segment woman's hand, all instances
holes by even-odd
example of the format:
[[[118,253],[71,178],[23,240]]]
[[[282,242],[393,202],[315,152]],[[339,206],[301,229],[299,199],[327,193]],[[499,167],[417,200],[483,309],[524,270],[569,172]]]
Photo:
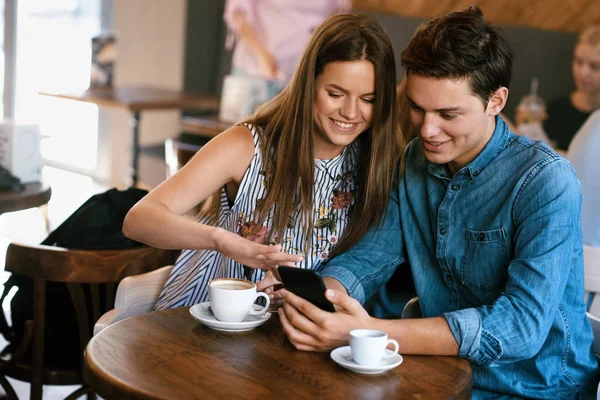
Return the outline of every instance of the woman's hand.
[[[280,281],[275,277],[274,270],[269,270],[265,275],[261,281],[257,282],[257,291],[263,291],[268,294],[271,300],[270,308],[278,308],[282,307],[283,303],[283,296],[281,290],[283,287]]]
[[[305,300],[284,289],[281,290],[285,302],[279,313],[280,319],[283,329],[291,343],[299,350],[312,351],[326,351],[347,344],[349,337],[349,332],[354,329],[367,328],[373,324],[373,320],[358,301],[341,292],[328,289],[325,294],[327,299],[332,302],[338,311],[332,313],[324,311]]]
[[[271,270],[279,265],[293,266],[297,263],[302,261],[304,257],[281,252],[281,245],[266,245],[254,242],[244,238],[237,234],[218,228],[214,234],[214,238],[216,245],[216,250],[228,257],[248,267]]]

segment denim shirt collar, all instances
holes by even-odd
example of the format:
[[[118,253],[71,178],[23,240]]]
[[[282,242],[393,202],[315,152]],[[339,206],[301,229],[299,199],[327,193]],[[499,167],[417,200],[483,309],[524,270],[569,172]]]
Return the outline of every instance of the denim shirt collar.
[[[470,163],[461,169],[458,173],[468,173],[471,179],[477,177],[482,170],[503,150],[509,141],[510,131],[507,125],[500,116],[496,116],[496,125],[492,136],[480,154]],[[445,164],[436,164],[429,161],[429,172],[433,175],[438,177],[451,179],[452,177],[449,173]]]

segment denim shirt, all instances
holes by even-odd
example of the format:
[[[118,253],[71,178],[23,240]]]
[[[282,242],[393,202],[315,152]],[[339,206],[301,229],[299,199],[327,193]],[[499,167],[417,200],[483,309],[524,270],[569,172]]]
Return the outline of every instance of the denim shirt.
[[[322,274],[339,280],[353,297],[364,303],[388,280],[398,264],[409,261],[424,317],[444,316],[459,346],[459,356],[469,360],[473,370],[474,397],[495,397],[502,395],[537,398],[587,398],[598,382],[598,364],[591,349],[593,334],[585,312],[580,211],[581,193],[573,168],[568,161],[540,142],[534,142],[512,133],[502,119],[498,117],[492,138],[476,159],[452,175],[445,166],[427,162],[418,139],[411,142],[405,155],[405,169],[397,189],[392,195],[384,220],[349,251],[333,259],[324,267]]]

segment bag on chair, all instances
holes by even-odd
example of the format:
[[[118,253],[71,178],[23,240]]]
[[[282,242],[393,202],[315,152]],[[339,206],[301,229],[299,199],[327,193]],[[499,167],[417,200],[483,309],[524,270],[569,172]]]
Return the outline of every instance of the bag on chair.
[[[114,188],[92,196],[45,239],[41,244],[44,245],[83,250],[120,249],[131,248],[142,244],[127,238],[122,233],[122,225],[126,214],[133,205],[149,192],[145,190],[134,188],[121,191]],[[51,359],[65,358],[66,354],[72,352],[73,357],[80,357],[79,339],[76,316],[66,284],[58,282],[48,282],[46,289],[46,355]],[[33,317],[33,280],[27,277],[12,274],[4,284],[4,289],[0,299],[1,305],[13,287],[18,289],[10,303],[12,325],[8,325],[4,312],[0,312],[0,332],[9,343],[2,351],[1,355],[13,353],[23,338],[25,322]],[[72,344],[67,350],[65,343]]]

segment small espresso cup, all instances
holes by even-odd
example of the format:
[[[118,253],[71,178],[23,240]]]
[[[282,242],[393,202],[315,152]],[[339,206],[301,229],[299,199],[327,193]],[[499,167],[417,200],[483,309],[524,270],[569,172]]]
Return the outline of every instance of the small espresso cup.
[[[387,333],[378,330],[366,329],[358,329],[350,331],[350,340],[351,354],[355,363],[367,366],[373,366],[380,365],[383,359],[392,355],[385,356],[385,354],[388,344],[394,344],[394,353],[398,353],[399,347],[398,342],[392,339],[388,339]]]
[[[208,292],[211,309],[217,320],[225,322],[241,322],[249,315],[260,315],[266,312],[270,304],[269,296],[263,292],[257,292],[257,285],[251,281],[232,278],[214,279],[209,283]],[[255,310],[253,306],[258,297],[263,297],[266,301],[266,305],[260,309]]]

